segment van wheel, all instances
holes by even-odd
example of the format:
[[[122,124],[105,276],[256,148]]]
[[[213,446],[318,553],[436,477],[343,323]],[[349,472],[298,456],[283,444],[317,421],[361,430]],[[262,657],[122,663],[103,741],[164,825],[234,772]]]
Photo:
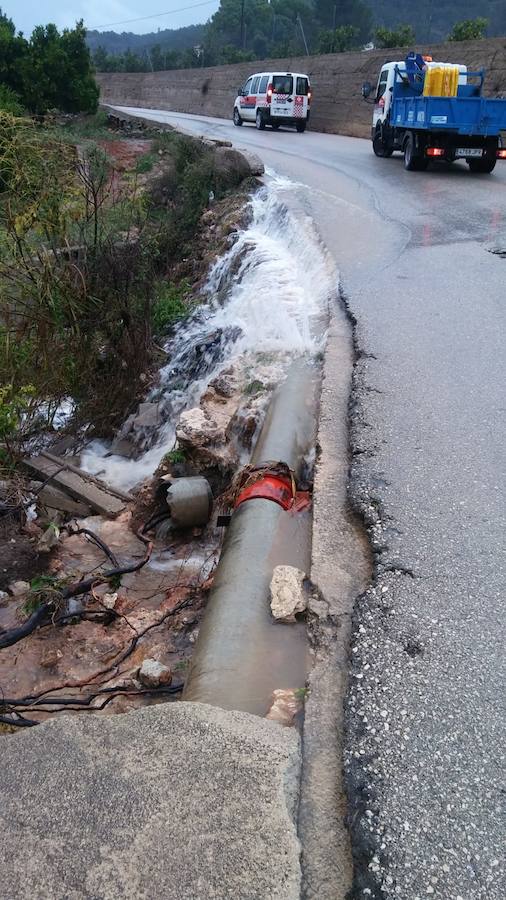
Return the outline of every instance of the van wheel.
[[[382,129],[378,128],[375,133],[372,144],[373,144],[373,151],[376,156],[382,158],[388,158],[392,156],[393,152],[393,148],[383,140],[383,134]]]
[[[234,125],[238,126],[242,126],[243,122],[243,121],[236,106],[235,108],[234,106],[233,119]]]
[[[408,133],[404,145],[404,162],[405,168],[409,171],[422,171],[426,169],[428,165],[428,159],[420,154],[416,147],[415,137],[412,133]]]
[[[301,121],[296,123],[296,132],[301,133],[305,132],[306,128],[306,121]]]
[[[261,110],[257,110],[256,117],[256,128],[260,130],[264,130],[266,126],[264,116],[262,111]]]
[[[496,163],[496,159],[492,158],[486,159],[471,159],[467,160],[467,163],[471,172],[475,173],[479,173],[490,174],[495,167]]]

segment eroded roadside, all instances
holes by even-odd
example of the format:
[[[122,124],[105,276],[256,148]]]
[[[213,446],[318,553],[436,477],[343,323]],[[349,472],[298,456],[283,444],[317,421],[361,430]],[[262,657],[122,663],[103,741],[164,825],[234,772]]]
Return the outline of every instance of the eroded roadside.
[[[342,897],[351,885],[352,875],[348,833],[345,824],[346,807],[342,781],[342,708],[347,685],[347,655],[353,602],[368,584],[371,567],[368,548],[361,526],[349,509],[346,492],[350,458],[346,423],[354,356],[352,329],[336,292],[337,277],[333,271],[333,289],[328,294],[330,321],[325,353],[314,499],[312,582],[316,589],[311,598],[308,620],[312,653],[303,736],[303,771],[298,833],[302,844],[303,895],[307,897],[334,898],[337,890]],[[249,367],[249,382],[236,370],[216,371],[217,383],[208,383],[209,390],[195,394],[200,415],[186,418],[176,435],[189,457],[183,462],[177,457],[168,460],[165,475],[193,475],[198,471],[187,466],[198,461],[199,471],[210,476],[218,493],[224,483],[210,470],[231,471],[237,463],[237,437],[249,433],[249,440],[256,433],[268,394],[276,380],[272,372],[259,378],[258,360]],[[112,447],[96,448],[86,458],[91,471],[124,474],[129,465],[119,463]],[[165,591],[188,547],[171,555],[158,551],[154,575]],[[289,319],[272,323],[278,344],[286,350],[287,341],[295,340],[294,350],[301,351],[306,330],[293,331]],[[246,415],[233,403],[237,386],[243,393],[252,379],[257,382],[252,393],[260,401],[255,404],[256,417]],[[138,435],[141,463],[152,450],[158,451],[156,422],[151,433],[142,422]],[[199,603],[189,618],[183,611],[182,630],[188,642],[197,631],[204,604]],[[300,269],[299,277],[307,293],[291,297],[292,303],[314,297],[322,287],[307,272],[307,284]],[[291,873],[282,896],[297,897],[298,861],[291,855]],[[302,259],[308,266],[315,247],[310,243],[310,222],[302,230]],[[221,335],[204,342],[204,352],[217,353],[220,366],[225,362]],[[266,290],[280,275],[281,257],[268,260]],[[174,668],[174,658],[168,659],[166,646],[154,645],[159,664]],[[206,573],[199,570],[198,561],[205,558],[209,547],[197,548],[195,575],[202,575],[201,586],[206,590]],[[156,591],[150,596],[157,615],[163,611],[164,599]],[[132,707],[132,699],[122,697],[117,703],[117,713]],[[246,274],[242,269],[239,253],[234,264],[243,288]],[[280,221],[273,221],[273,231],[264,235],[267,239],[279,237]],[[132,427],[117,438],[127,444],[132,440]],[[218,265],[214,286],[221,289],[223,272]],[[280,280],[279,300],[292,282]],[[178,584],[177,577],[167,600],[172,604]],[[219,435],[234,436],[233,447],[229,440],[216,440]],[[141,622],[149,622],[149,615],[140,608]],[[212,423],[206,435],[202,430],[203,420]],[[293,758],[289,767],[292,780],[295,772]],[[126,611],[119,603],[117,611],[123,618]],[[289,228],[290,240],[297,233]],[[197,369],[192,380],[203,374]],[[219,326],[230,327],[230,319]],[[291,843],[290,855],[298,845]],[[283,187],[292,195],[290,184]],[[303,256],[309,245],[311,254]],[[262,362],[272,366],[272,359]]]

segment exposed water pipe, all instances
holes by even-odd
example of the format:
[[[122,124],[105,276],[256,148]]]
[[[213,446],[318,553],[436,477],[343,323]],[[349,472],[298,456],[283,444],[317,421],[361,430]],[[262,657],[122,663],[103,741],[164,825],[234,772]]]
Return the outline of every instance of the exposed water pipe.
[[[274,567],[281,564],[292,565],[309,573],[311,540],[311,512],[288,512],[272,500],[253,498],[236,508],[227,531],[221,556],[183,694],[183,699],[207,703],[224,708],[265,715],[270,705],[273,690],[280,688],[302,688],[305,682],[307,646],[304,623],[278,624],[273,621],[270,610],[269,589]],[[292,363],[285,380],[275,391],[250,463],[257,465],[273,460],[286,463],[298,478],[302,470],[305,457],[314,448],[320,378],[318,366],[306,357]]]

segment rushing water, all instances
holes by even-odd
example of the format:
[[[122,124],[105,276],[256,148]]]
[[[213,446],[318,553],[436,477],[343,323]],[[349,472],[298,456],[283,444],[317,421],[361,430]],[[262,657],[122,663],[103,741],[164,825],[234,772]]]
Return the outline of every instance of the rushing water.
[[[272,174],[267,184],[252,196],[250,222],[231,247],[211,268],[205,289],[208,300],[198,311],[182,324],[165,346],[169,361],[160,371],[160,380],[147,399],[159,402],[161,424],[152,444],[139,458],[132,460],[111,454],[108,444],[96,441],[86,448],[81,457],[81,466],[88,471],[102,476],[111,484],[128,490],[151,474],[163,456],[174,445],[176,424],[181,411],[196,405],[209,382],[223,369],[232,363],[254,369],[260,354],[278,360],[280,376],[285,361],[294,355],[317,352],[322,345],[328,301],[336,286],[331,265],[308,217],[295,215],[287,203],[296,188],[292,182]]]

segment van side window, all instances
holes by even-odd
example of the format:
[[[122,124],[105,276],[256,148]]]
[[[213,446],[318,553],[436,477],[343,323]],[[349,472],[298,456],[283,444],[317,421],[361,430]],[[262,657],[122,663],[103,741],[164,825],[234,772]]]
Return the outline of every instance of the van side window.
[[[376,96],[376,102],[383,96],[385,92],[388,79],[389,71],[388,69],[384,69],[380,74]]]
[[[242,89],[242,93],[249,96],[250,92],[251,86],[253,78],[250,78],[244,85]]]
[[[259,87],[258,92],[260,94],[265,94],[267,90],[269,78],[268,76],[265,76],[261,78]]]
[[[257,94],[259,81],[260,81],[259,77],[254,77],[253,80],[251,87],[250,92],[253,95]]]
[[[297,77],[296,84],[296,94],[300,96],[307,96],[308,92],[308,79],[303,77]]]
[[[273,85],[273,93],[287,95],[291,94],[293,90],[293,77],[290,75],[274,75],[272,83]]]

